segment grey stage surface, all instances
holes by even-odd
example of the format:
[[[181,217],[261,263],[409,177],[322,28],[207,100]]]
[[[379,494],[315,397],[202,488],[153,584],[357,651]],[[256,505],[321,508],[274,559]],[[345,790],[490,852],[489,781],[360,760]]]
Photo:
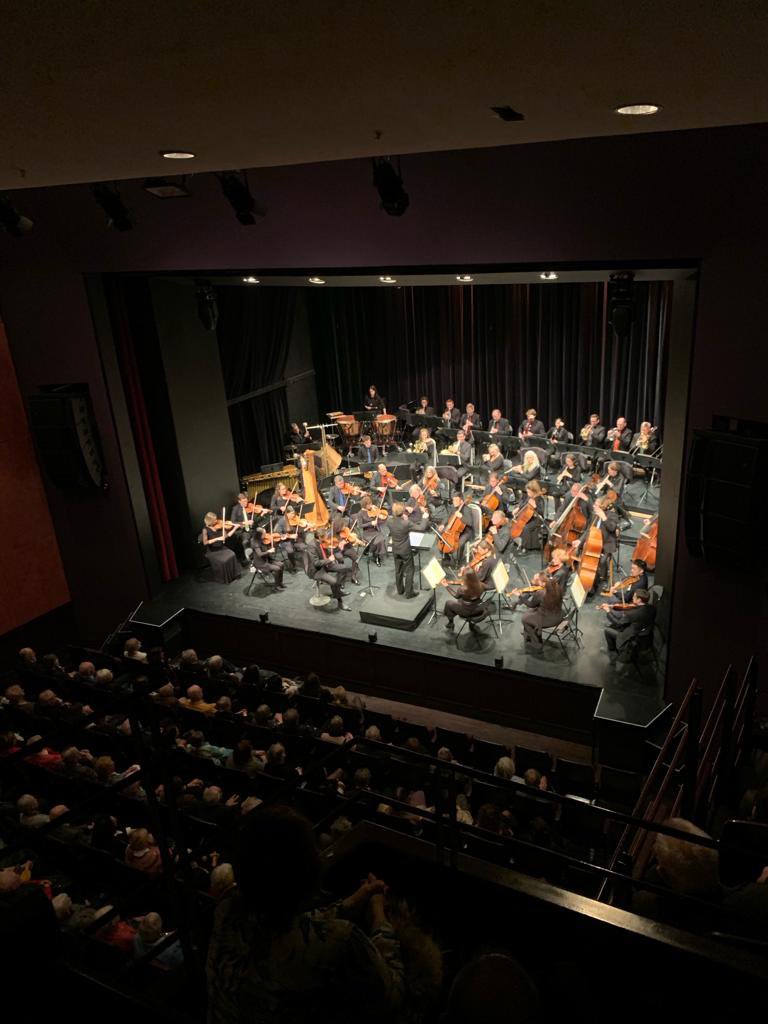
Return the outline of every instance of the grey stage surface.
[[[478,638],[465,629],[460,638],[444,629],[444,615],[431,622],[427,615],[412,632],[380,625],[372,626],[360,620],[359,611],[371,600],[367,587],[367,571],[364,561],[361,567],[361,587],[347,585],[346,612],[338,609],[335,601],[317,609],[308,603],[314,586],[303,573],[284,575],[286,590],[277,592],[259,580],[254,583],[250,596],[246,594],[252,578],[247,572],[238,580],[227,586],[210,582],[206,573],[189,573],[164,587],[159,595],[141,609],[141,620],[160,623],[182,607],[258,621],[260,613],[267,611],[272,624],[340,635],[367,642],[370,630],[377,631],[378,644],[492,666],[496,657],[503,656],[504,667],[533,675],[574,682],[591,687],[619,687],[659,694],[663,685],[651,666],[642,666],[639,672],[633,666],[613,665],[608,661],[603,634],[606,616],[588,602],[581,611],[579,624],[583,632],[582,649],[568,644],[569,662],[555,640],[538,656],[523,651],[521,611],[511,613],[503,608],[500,639],[496,641],[488,621],[481,626],[484,636]],[[371,562],[371,582],[382,591],[393,582],[394,570],[391,555],[380,568]],[[622,575],[626,574],[639,525],[637,521],[622,543],[621,561]],[[531,574],[541,567],[541,551],[519,555],[519,563]],[[437,590],[437,607],[439,613],[448,597],[444,587]],[[518,585],[513,576],[509,586]]]

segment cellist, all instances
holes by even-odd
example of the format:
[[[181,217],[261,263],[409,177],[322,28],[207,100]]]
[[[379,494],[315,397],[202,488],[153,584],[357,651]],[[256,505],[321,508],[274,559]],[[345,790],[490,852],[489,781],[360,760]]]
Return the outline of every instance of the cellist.
[[[572,551],[575,557],[582,551],[592,525],[599,529],[602,541],[602,547],[598,567],[590,593],[595,593],[601,580],[605,578],[608,562],[618,549],[618,516],[611,506],[611,499],[607,496],[602,496],[590,504],[587,520],[587,524],[580,538],[572,542]],[[588,497],[582,490],[579,495],[585,500],[589,501]]]
[[[525,495],[515,508],[512,517],[510,527],[512,536],[518,538],[519,552],[524,554],[526,550],[537,549],[541,547],[541,527],[544,520],[544,501],[542,489],[537,480],[532,480],[527,484]],[[515,523],[527,507],[533,508],[533,514],[524,526],[519,534],[515,531]]]
[[[464,549],[470,538],[471,533],[463,514],[466,503],[463,494],[457,491],[453,494],[451,514],[443,526],[438,527],[438,532],[441,536],[446,538],[446,543],[438,542],[438,547],[444,559],[449,559],[455,555],[458,561],[462,557]]]

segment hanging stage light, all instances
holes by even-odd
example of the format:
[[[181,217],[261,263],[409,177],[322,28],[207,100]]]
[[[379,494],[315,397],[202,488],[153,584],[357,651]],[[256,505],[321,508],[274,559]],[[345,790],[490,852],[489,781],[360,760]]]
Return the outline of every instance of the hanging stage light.
[[[404,189],[399,164],[396,170],[389,158],[381,157],[376,157],[372,159],[373,169],[373,182],[381,200],[381,208],[388,214],[392,216],[402,216],[405,212],[409,205],[409,197]]]
[[[253,197],[248,186],[246,173],[239,174],[234,172],[222,172],[217,175],[223,194],[232,207],[240,224],[244,226],[251,226],[257,224],[257,218],[264,218],[266,211],[262,205]]]
[[[91,191],[96,201],[108,217],[107,225],[121,231],[131,230],[133,226],[132,218],[130,212],[123,203],[116,188],[112,188],[104,182],[91,185]]]

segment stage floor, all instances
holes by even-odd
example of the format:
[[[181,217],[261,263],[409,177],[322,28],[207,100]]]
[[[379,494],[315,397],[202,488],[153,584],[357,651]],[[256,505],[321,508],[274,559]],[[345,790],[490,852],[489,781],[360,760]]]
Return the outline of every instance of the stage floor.
[[[260,614],[268,611],[270,622],[283,627],[292,627],[368,642],[369,631],[376,630],[378,644],[454,659],[460,662],[493,666],[496,658],[503,657],[505,669],[595,687],[641,687],[646,694],[662,694],[665,651],[661,651],[658,677],[652,665],[630,666],[609,663],[603,633],[607,617],[588,601],[581,610],[578,624],[583,633],[581,650],[569,642],[567,659],[555,639],[539,654],[526,654],[522,638],[521,611],[511,613],[502,605],[502,620],[496,624],[502,634],[497,641],[488,622],[482,624],[483,637],[471,634],[467,628],[459,636],[444,629],[446,620],[440,613],[434,622],[427,614],[412,632],[380,625],[371,626],[360,620],[360,609],[371,601],[365,564],[361,565],[361,586],[345,585],[349,595],[344,601],[350,611],[339,610],[335,601],[318,609],[308,603],[314,587],[304,573],[284,575],[286,590],[274,593],[272,587],[257,580],[247,595],[253,577],[248,572],[228,586],[209,582],[206,573],[188,573],[164,587],[157,597],[142,607],[136,618],[158,625],[182,607],[258,621]],[[394,571],[391,555],[380,568],[371,563],[371,582],[381,595],[384,588],[392,589]],[[622,540],[621,567],[625,574],[640,524],[636,519],[633,527]],[[530,552],[517,558],[530,575],[541,567],[541,552]],[[443,587],[437,589],[438,614],[449,596]]]

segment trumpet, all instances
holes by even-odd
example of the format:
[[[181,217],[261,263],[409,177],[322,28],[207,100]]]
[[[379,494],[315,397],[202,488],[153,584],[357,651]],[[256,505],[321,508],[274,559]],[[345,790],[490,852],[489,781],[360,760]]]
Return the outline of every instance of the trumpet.
[[[427,450],[427,446],[424,441],[418,440],[413,444],[409,450],[413,451],[415,453],[425,453]]]
[[[581,427],[580,436],[583,441],[588,443],[590,441],[593,428],[591,424],[587,424],[582,429]]]
[[[445,454],[458,455],[458,442],[454,442],[454,443],[445,448],[440,451],[440,454]]]

